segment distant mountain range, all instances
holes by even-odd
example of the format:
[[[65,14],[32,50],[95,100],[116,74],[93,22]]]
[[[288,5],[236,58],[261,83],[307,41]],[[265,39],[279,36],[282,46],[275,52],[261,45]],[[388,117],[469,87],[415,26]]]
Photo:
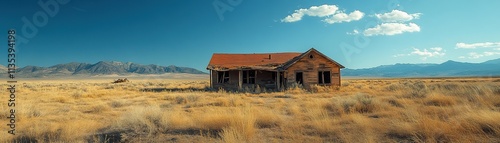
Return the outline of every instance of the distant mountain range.
[[[64,64],[60,64],[48,67],[30,66],[23,67],[16,70],[17,77],[28,78],[58,77],[77,76],[83,76],[116,75],[125,75],[138,74],[140,75],[174,73],[205,74],[207,73],[188,67],[180,67],[172,65],[168,66],[161,66],[152,64],[148,65],[144,65],[128,62],[127,63],[112,61],[110,62],[103,61],[93,64],[73,62]],[[372,68],[360,69],[341,69],[342,76],[363,77],[443,77],[466,76],[500,76],[500,58],[480,63],[469,63],[453,61],[450,60],[440,64],[406,64],[384,65]],[[0,65],[0,73],[7,73],[7,67]],[[0,74],[0,77],[7,77],[7,74]]]
[[[64,64],[60,64],[48,67],[30,66],[23,67],[16,70],[16,74],[18,77],[29,78],[52,77],[77,76],[107,75],[111,75],[115,74],[118,75],[141,74],[153,74],[176,73],[203,74],[207,74],[196,69],[187,67],[178,67],[173,65],[167,66],[162,66],[150,64],[151,65],[144,65],[128,62],[125,63],[113,61],[109,62],[104,61],[100,61],[100,62],[93,64],[73,62]],[[7,72],[7,67],[0,65],[0,72],[5,73]],[[6,77],[8,74],[2,74],[1,77]]]
[[[500,76],[500,58],[498,59],[492,60],[481,63],[467,63],[454,61],[450,60],[440,64],[405,64],[385,65],[372,68],[360,69],[343,69],[341,72],[343,76],[370,77],[443,77],[466,76]]]

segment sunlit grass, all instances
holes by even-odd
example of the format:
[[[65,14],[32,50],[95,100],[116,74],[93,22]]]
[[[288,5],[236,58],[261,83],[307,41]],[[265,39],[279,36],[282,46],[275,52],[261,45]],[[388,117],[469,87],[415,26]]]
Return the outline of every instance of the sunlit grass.
[[[128,83],[112,84],[110,80],[46,80],[21,81],[18,85],[16,113],[16,136],[7,135],[8,126],[0,126],[0,142],[99,142],[103,141],[146,142],[167,142],[171,141],[186,142],[500,142],[500,83],[498,78],[477,78],[465,79],[455,78],[453,79],[399,79],[343,80],[342,87],[329,87],[315,86],[309,91],[296,86],[290,90],[282,92],[272,92],[262,89],[258,93],[254,90],[246,92],[218,91],[203,91],[209,83],[205,80],[168,80],[152,79],[132,80]],[[5,119],[8,115],[7,108],[1,105],[0,117]],[[2,94],[7,94],[7,84],[1,84]]]

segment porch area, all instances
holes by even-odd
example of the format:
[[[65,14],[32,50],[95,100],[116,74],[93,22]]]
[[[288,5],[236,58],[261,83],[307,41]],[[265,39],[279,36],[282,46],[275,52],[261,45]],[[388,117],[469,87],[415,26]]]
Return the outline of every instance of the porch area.
[[[238,70],[210,70],[210,87],[216,89],[223,88],[229,90],[238,90],[240,91],[244,89],[250,89],[257,88],[257,85],[260,89],[264,88],[267,90],[280,90],[284,87],[286,87],[285,83],[286,79],[284,79],[284,72],[282,71],[265,70],[245,69],[240,69]]]

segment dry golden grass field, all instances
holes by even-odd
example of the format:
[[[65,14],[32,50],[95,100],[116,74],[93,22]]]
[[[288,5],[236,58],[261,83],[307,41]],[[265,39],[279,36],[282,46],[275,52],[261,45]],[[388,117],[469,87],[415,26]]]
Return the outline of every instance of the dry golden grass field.
[[[243,142],[500,142],[500,78],[436,78],[432,79],[347,79],[342,81],[342,86],[330,88],[315,87],[311,92],[296,88],[283,92],[270,92],[263,89],[246,89],[247,92],[207,91],[202,90],[209,84],[208,80],[154,79],[133,79],[127,83],[112,84],[110,79],[64,80],[27,80],[18,82],[16,95],[16,136],[8,134],[7,118],[8,110],[6,105],[8,94],[6,81],[1,84],[1,103],[0,109],[0,142],[222,142],[236,143]]]

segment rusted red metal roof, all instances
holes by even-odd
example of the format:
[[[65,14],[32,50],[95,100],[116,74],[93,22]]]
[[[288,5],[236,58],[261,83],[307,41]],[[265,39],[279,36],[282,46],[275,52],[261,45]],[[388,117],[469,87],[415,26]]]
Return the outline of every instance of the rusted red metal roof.
[[[261,69],[273,70],[278,67],[298,56],[303,53],[268,53],[246,54],[230,54],[214,53],[206,69],[223,70],[227,70],[244,68]]]

